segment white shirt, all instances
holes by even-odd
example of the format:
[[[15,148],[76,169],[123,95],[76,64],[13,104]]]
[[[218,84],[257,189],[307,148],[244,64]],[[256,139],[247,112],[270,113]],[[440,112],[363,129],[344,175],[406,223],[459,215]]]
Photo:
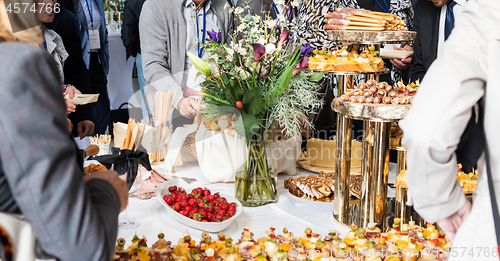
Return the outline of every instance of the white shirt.
[[[80,3],[85,15],[87,22],[88,26],[88,30],[98,30],[100,29],[101,19],[101,14],[98,7],[96,0],[80,0]],[[92,49],[91,52],[96,52],[99,50],[95,49]],[[89,10],[93,11],[92,12],[92,18],[91,18]]]
[[[196,4],[190,0],[186,0],[184,7],[184,16],[186,20],[187,31],[186,38],[186,50],[198,56],[198,42],[202,43],[203,31],[203,8],[196,14]],[[184,79],[188,87],[197,91],[201,91],[201,86],[198,84],[204,79],[199,79],[196,76],[198,72],[186,54],[185,70]],[[206,32],[214,30],[216,32],[221,32],[218,19],[211,7],[211,2],[210,0],[205,3]],[[204,50],[202,53],[201,59],[206,60],[209,58],[206,52]],[[205,33],[205,38],[209,38],[208,33]],[[197,26],[196,19],[198,19],[198,29]]]
[[[439,23],[439,31],[437,55],[439,58],[441,51],[442,53],[443,44],[445,40],[445,27],[446,13],[447,5],[443,5],[441,9]],[[456,4],[453,8],[453,12],[455,20],[455,25],[456,23],[458,18],[462,12],[463,8],[466,3],[466,0],[455,0]]]

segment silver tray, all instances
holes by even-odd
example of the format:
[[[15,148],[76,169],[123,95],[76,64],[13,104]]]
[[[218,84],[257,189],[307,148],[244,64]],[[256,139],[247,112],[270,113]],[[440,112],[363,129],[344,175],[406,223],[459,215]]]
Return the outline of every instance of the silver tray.
[[[400,120],[404,118],[412,106],[410,105],[377,104],[355,103],[341,101],[339,98],[335,98],[332,102],[331,106],[332,110],[336,112],[344,115],[349,118],[363,120],[387,122],[395,122]]]
[[[344,71],[323,71],[311,70],[307,70],[309,71],[326,74],[343,75],[377,75],[386,74],[390,72],[388,68],[384,68],[384,70],[376,72],[362,72]]]
[[[370,44],[402,43],[412,42],[416,37],[416,32],[410,31],[361,31],[339,30],[327,30],[328,39],[339,42],[349,43]]]

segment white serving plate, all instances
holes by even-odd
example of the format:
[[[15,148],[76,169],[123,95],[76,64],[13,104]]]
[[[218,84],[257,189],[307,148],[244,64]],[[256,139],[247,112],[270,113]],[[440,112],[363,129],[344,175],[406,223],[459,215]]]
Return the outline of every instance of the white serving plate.
[[[381,48],[380,51],[380,57],[387,59],[403,59],[408,57],[412,55],[413,53],[413,51],[400,50],[396,50],[386,49]]]
[[[163,195],[168,195],[171,193],[167,190],[171,186],[175,186],[184,188],[189,194],[193,189],[197,187],[195,183],[189,184],[184,181],[180,179],[174,179],[163,183],[158,186],[156,190],[156,198],[166,209],[170,216],[171,216],[176,220],[190,227],[211,232],[218,232],[225,229],[230,226],[233,221],[242,213],[242,209],[243,207],[239,201],[229,194],[224,192],[219,192],[220,196],[226,198],[229,203],[234,202],[237,204],[236,211],[235,215],[229,219],[221,222],[202,222],[191,219],[180,214],[171,208],[163,199]]]

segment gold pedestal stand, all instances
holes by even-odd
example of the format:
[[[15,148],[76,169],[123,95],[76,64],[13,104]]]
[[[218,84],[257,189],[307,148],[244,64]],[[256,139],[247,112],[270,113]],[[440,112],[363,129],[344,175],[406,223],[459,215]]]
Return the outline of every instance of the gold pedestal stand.
[[[407,224],[410,220],[410,216],[412,208],[406,205],[408,199],[407,194],[407,188],[397,187],[396,186],[395,205],[395,209],[394,218],[400,218],[402,224]],[[406,158],[407,152],[405,147],[396,147],[397,153],[397,175],[399,175],[402,170],[406,170],[407,167],[406,162]]]
[[[353,221],[353,217],[349,217],[349,193],[351,146],[352,119],[364,120],[362,173],[362,192],[359,210],[358,226],[367,227],[368,223],[376,223],[381,229],[385,230],[386,207],[389,166],[390,126],[392,122],[397,122],[405,116],[410,106],[367,104],[353,104],[335,99],[332,103],[332,109],[338,113],[337,120],[337,147],[336,152],[334,209],[333,214],[335,222],[340,225],[349,226],[349,220]],[[379,32],[357,31],[328,31],[328,38],[336,42],[366,44],[374,46],[376,51],[380,51],[381,44],[392,43],[409,43],[415,39],[417,33],[408,31],[389,31]],[[338,78],[338,97],[344,94],[345,90],[354,88],[354,74],[364,74],[366,80],[371,79],[378,80],[378,74],[388,73],[387,68],[383,72],[375,73],[337,72]],[[406,206],[406,191],[399,190],[399,202],[398,216],[408,216],[409,212]],[[406,154],[401,154],[402,161]],[[405,163],[401,163],[402,170]]]

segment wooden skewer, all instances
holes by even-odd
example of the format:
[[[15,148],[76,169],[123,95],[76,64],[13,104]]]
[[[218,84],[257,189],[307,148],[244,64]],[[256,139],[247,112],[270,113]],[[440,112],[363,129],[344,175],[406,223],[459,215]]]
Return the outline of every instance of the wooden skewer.
[[[130,137],[132,133],[131,125],[132,123],[132,119],[129,119],[127,127],[127,130],[124,142],[121,149],[127,149],[128,147],[129,142],[130,144]]]
[[[129,150],[136,150],[134,149],[135,147],[136,141],[139,129],[139,126],[137,125],[136,124],[133,128],[131,141],[128,147]]]

